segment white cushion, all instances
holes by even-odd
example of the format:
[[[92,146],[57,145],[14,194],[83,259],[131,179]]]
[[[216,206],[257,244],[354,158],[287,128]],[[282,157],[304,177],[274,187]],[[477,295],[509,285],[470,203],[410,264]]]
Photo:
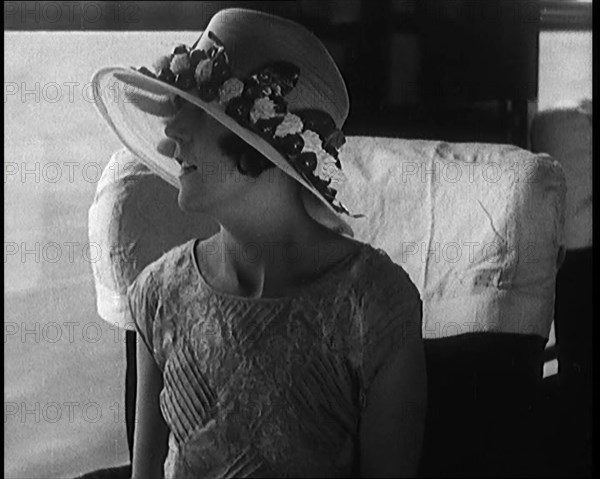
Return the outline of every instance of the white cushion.
[[[456,144],[434,141],[363,137],[350,137],[342,152],[342,165],[348,181],[339,198],[352,212],[367,214],[367,219],[350,219],[356,238],[382,248],[406,270],[422,295],[424,311],[423,335],[427,338],[438,338],[479,331],[533,334],[548,338],[554,311],[554,292],[560,247],[563,243],[565,180],[560,164],[547,155],[535,154],[514,146],[486,144]]]
[[[442,142],[363,137],[349,137],[342,153],[344,171],[349,181],[339,197],[352,211],[367,214],[367,219],[350,219],[356,238],[387,250],[393,260],[404,267],[422,295],[424,307],[423,335],[428,339],[479,331],[526,333],[548,337],[554,309],[554,290],[559,248],[563,243],[565,180],[559,164],[547,155],[537,155],[513,146],[481,144],[451,144]],[[134,161],[130,153],[122,149],[114,155],[99,185],[95,202],[90,211],[90,241],[99,243],[105,252],[101,260],[93,264],[99,313],[105,319],[128,328],[132,326],[124,303],[126,288],[143,268],[169,249],[194,237],[206,237],[217,230],[210,220],[190,222],[177,206],[175,189],[139,164],[118,181],[110,173],[116,165]]]
[[[98,184],[94,201],[89,210],[89,241],[100,248],[101,254],[98,260],[91,263],[94,276],[98,314],[103,319],[122,328],[133,330],[135,325],[130,317],[126,297],[127,288],[146,266],[174,247],[196,237],[205,238],[217,232],[217,225],[207,217],[182,212],[177,205],[178,190],[153,173],[136,159],[126,148],[114,153],[104,171]]]

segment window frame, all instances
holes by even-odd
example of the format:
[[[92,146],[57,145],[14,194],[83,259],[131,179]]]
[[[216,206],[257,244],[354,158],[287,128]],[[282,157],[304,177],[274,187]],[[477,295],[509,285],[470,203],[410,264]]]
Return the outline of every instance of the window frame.
[[[540,31],[554,31],[558,30],[565,31],[592,31],[592,26],[593,14],[591,1],[571,0],[540,0]]]

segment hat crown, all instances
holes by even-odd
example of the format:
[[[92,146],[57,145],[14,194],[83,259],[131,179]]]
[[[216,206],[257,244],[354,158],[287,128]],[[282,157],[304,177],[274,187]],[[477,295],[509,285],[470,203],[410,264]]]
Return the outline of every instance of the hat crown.
[[[343,79],[334,61],[324,46],[316,36],[298,23],[262,12],[244,9],[225,9],[213,16],[198,42],[196,48],[207,50],[214,44],[209,37],[209,32],[216,36],[224,45],[234,77],[247,78],[259,68],[267,63],[275,61],[287,61],[297,66],[300,72],[297,84],[285,97],[289,111],[305,109],[317,109],[327,112],[333,119],[337,128],[341,129],[348,115],[349,109],[348,93]]]

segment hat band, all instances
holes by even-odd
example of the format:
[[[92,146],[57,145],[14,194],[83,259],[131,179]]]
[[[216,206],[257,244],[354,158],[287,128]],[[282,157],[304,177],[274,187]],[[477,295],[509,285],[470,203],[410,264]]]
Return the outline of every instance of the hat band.
[[[142,74],[167,83],[184,91],[195,90],[201,100],[208,103],[217,102],[237,123],[263,138],[287,159],[297,172],[317,190],[336,212],[358,217],[363,215],[352,215],[335,197],[338,191],[330,184],[345,180],[339,156],[339,150],[346,141],[343,132],[337,128],[333,119],[327,112],[317,109],[306,109],[290,112],[284,98],[297,84],[300,72],[296,65],[285,61],[270,62],[262,66],[246,79],[233,78],[229,58],[223,43],[213,32],[207,31],[212,46],[206,50],[195,48],[199,40],[191,47],[182,44],[176,47],[171,54],[160,58],[156,63],[154,72],[143,66],[136,70]]]

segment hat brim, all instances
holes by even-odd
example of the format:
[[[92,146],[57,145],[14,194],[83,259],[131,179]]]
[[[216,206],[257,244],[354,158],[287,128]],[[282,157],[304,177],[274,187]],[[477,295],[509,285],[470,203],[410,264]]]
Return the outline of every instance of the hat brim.
[[[310,195],[303,195],[305,205],[310,215],[321,223],[342,234],[353,236],[352,228],[341,217],[332,206],[306,178],[303,174],[291,165],[287,159],[268,142],[227,115],[218,101],[207,103],[194,94],[180,89],[172,85],[150,77],[131,69],[120,67],[107,67],[97,71],[92,79],[97,107],[104,118],[123,142],[146,163],[151,162],[147,165],[170,183],[179,188],[177,176],[180,167],[173,161],[166,168],[166,161],[152,155],[145,154],[127,141],[127,137],[112,120],[105,92],[110,89],[106,85],[113,79],[123,84],[123,101],[133,104],[138,111],[157,117],[167,118],[175,114],[177,110],[172,100],[176,95],[199,107],[266,157],[287,174],[299,182]]]

